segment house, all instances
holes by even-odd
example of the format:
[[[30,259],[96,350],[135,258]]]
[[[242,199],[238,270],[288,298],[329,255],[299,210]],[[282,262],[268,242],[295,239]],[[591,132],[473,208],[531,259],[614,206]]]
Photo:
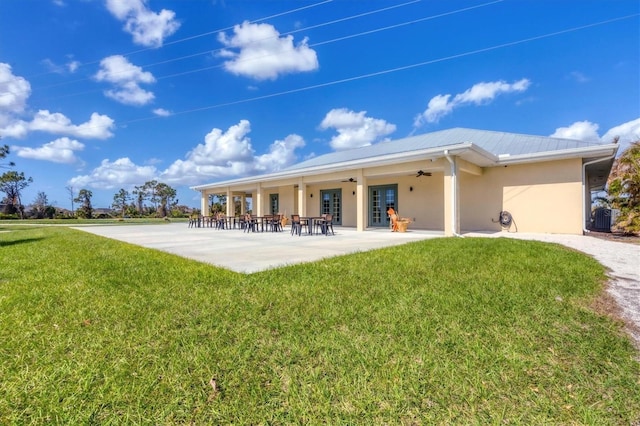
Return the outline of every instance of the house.
[[[313,158],[276,172],[191,187],[201,193],[202,214],[207,214],[209,195],[220,194],[244,207],[250,198],[255,215],[278,213],[315,216],[332,212],[335,225],[354,227],[359,231],[388,226],[387,208],[392,206],[400,215],[412,221],[411,228],[442,231],[449,236],[471,231],[498,231],[505,229],[522,232],[582,234],[589,224],[591,215],[591,191],[603,190],[618,148],[616,144],[591,143],[575,140],[460,128],[454,128],[343,151],[334,152]],[[227,203],[227,214],[232,215],[235,203]]]

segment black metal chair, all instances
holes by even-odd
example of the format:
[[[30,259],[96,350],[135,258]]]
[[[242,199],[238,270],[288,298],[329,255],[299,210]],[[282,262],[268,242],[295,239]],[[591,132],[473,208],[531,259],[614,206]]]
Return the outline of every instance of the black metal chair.
[[[333,218],[332,214],[325,214],[327,215],[323,215],[323,219],[322,219],[317,222],[317,226],[321,227],[321,232],[326,236],[327,236],[330,228],[331,232],[332,233],[330,234],[335,235],[333,227]]]
[[[251,216],[250,214],[246,214],[245,216],[244,225],[244,232],[256,232],[257,230],[257,219]]]

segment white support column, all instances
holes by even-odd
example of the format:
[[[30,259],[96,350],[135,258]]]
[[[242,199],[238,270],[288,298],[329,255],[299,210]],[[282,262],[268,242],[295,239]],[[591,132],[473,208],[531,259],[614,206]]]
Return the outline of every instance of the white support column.
[[[444,232],[445,236],[459,236],[460,228],[459,199],[459,186],[457,177],[458,173],[456,158],[455,156],[450,156],[446,150],[445,155],[450,164],[450,168],[445,168],[444,185]]]
[[[303,217],[307,215],[306,202],[306,195],[307,193],[306,188],[306,184],[304,183],[304,179],[300,176],[298,184],[298,214]]]
[[[356,194],[356,227],[357,231],[363,231],[366,229],[367,221],[367,202],[366,179],[364,176],[362,169],[358,169],[357,175]]]
[[[226,211],[226,215],[227,217],[231,217],[235,216],[235,207],[234,203],[233,194],[230,187],[227,187],[226,196],[227,202]]]
[[[201,215],[203,216],[207,216],[209,215],[208,204],[208,195],[205,190],[201,191]]]
[[[260,183],[257,184],[256,195],[256,199],[254,203],[255,215],[259,216],[263,216],[263,198],[264,192],[262,187]]]
[[[240,205],[240,212],[241,216],[244,216],[246,213],[246,193],[243,192],[241,196]]]

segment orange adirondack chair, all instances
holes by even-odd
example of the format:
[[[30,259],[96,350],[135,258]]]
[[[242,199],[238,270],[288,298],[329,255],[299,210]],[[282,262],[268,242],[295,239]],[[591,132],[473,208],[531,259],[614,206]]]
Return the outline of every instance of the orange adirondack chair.
[[[388,216],[389,215],[391,222],[391,228],[392,232],[397,232],[398,230],[398,216],[393,208],[390,207],[387,211]]]

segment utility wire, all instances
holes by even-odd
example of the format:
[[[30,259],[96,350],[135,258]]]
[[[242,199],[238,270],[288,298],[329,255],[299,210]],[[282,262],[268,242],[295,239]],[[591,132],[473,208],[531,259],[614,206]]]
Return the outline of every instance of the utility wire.
[[[478,5],[447,12],[397,24],[366,31],[308,45],[308,47],[315,47],[362,36],[398,28],[426,21],[467,11],[474,9],[491,5],[505,1],[503,0],[496,0],[490,2]],[[224,67],[225,63],[210,66],[157,77],[154,79],[161,80],[182,76],[195,73]],[[92,89],[92,90],[65,95],[57,96],[49,99],[57,99],[91,93],[96,93],[103,89]],[[238,62],[246,62],[259,60],[275,55],[273,54],[266,54],[261,56],[243,60]],[[367,14],[375,13],[381,10],[387,10],[390,8],[387,8],[363,14],[341,19],[342,21]],[[397,7],[417,2],[415,1],[394,6]],[[337,22],[332,20],[331,22],[314,26],[316,27],[327,24]],[[60,83],[59,85],[70,84],[68,83]],[[208,51],[204,53],[215,52],[213,51]]]
[[[640,14],[633,14],[607,20],[532,37],[479,49],[439,58],[394,68],[361,75],[308,86],[300,88],[283,91],[271,94],[217,104],[173,113],[172,116],[177,115],[182,115],[212,109],[252,102],[311,90],[350,82],[379,76],[451,60],[514,46],[582,30],[623,20],[640,16]],[[128,124],[157,119],[162,117],[154,116],[150,116],[144,118],[129,120],[123,122],[120,124]]]
[[[421,2],[423,0],[412,0],[412,1],[354,15],[290,31],[281,34],[252,41],[249,45],[256,44],[260,42],[300,32],[318,28],[370,15]],[[225,48],[217,48],[183,56],[141,66],[141,68],[148,68],[153,66],[165,64],[204,55],[214,54],[225,50]],[[39,90],[67,85],[79,82],[91,80],[91,77],[87,77],[40,87]],[[188,38],[190,39],[224,31],[235,28],[233,26],[219,30],[213,31]],[[253,23],[269,19],[275,16],[281,16],[285,13],[277,14],[251,22]],[[151,50],[151,48],[147,48],[138,51],[123,55],[125,57],[134,53]],[[85,64],[87,65],[97,63],[101,61],[96,61]],[[216,68],[217,66],[205,68],[201,70]],[[492,3],[504,1],[505,0],[497,0]],[[175,41],[174,43],[186,40],[186,39]],[[120,73],[125,73],[125,70]],[[191,73],[190,71],[185,73]]]
[[[325,0],[320,2],[290,10],[251,21],[248,22],[255,23],[282,16],[322,5],[333,2],[335,0]],[[160,48],[180,43],[224,31],[226,31],[234,28],[234,26],[230,26],[228,27],[203,33],[164,43]],[[125,53],[119,55],[126,57],[151,50],[155,50],[159,48],[149,47]],[[80,64],[81,67],[98,63],[102,60],[93,60],[95,61],[85,62]],[[31,78],[37,76],[45,75],[53,73],[54,71],[48,72],[26,77]],[[75,81],[84,81],[84,79]]]

